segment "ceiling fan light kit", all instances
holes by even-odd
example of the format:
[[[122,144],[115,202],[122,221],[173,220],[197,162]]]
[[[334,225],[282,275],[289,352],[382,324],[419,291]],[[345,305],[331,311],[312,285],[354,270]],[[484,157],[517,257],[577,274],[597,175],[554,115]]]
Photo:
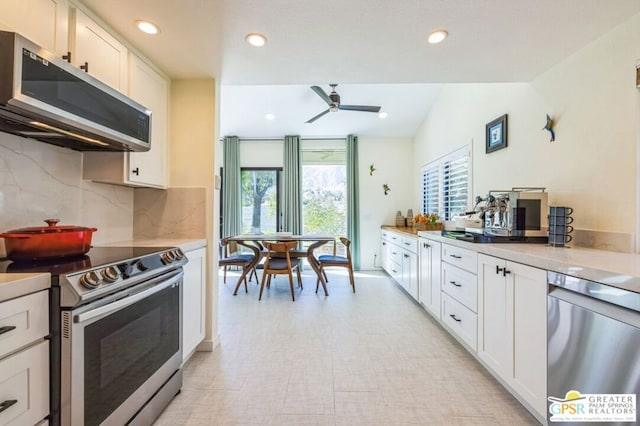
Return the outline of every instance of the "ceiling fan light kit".
[[[329,112],[335,112],[339,110],[370,112],[379,113],[381,106],[352,105],[342,105],[340,101],[340,97],[335,90],[338,84],[329,84],[332,89],[331,93],[327,95],[319,86],[311,86],[311,89],[326,102],[329,108],[308,120],[306,123],[312,123]]]

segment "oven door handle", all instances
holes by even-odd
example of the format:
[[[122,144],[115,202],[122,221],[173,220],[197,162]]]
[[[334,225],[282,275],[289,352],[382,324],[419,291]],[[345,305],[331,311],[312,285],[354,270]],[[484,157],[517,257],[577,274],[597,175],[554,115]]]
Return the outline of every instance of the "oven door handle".
[[[108,304],[89,311],[74,316],[73,321],[75,323],[81,323],[102,315],[108,314],[133,304],[165,289],[180,284],[180,281],[183,277],[183,272],[180,273],[161,283]]]

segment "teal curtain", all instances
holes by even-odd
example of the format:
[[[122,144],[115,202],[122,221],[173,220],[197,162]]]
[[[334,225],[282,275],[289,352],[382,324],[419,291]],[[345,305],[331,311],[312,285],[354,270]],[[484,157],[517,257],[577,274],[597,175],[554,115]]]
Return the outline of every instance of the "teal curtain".
[[[284,231],[298,234],[302,234],[302,206],[301,183],[301,161],[300,140],[299,136],[285,136],[284,140],[283,171],[283,180],[284,200],[283,204],[284,220]]]
[[[347,238],[352,242],[351,247],[352,258],[354,269],[360,270],[360,234],[359,207],[358,148],[358,138],[354,135],[347,135],[347,165],[346,169],[347,173]]]
[[[223,161],[223,214],[222,222],[223,226],[221,238],[240,234],[242,232],[241,205],[241,181],[240,158],[240,139],[236,136],[228,136],[224,138],[223,145],[224,156]]]

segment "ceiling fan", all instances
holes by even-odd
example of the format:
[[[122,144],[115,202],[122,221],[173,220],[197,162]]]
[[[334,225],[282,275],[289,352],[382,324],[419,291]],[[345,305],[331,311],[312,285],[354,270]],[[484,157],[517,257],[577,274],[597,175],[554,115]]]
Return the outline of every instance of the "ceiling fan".
[[[382,107],[378,106],[350,105],[342,105],[340,102],[340,97],[335,90],[337,84],[330,84],[332,91],[328,96],[319,86],[311,86],[311,89],[317,94],[329,105],[328,109],[308,120],[306,123],[312,123],[324,115],[330,112],[334,112],[339,110],[371,112],[378,113]]]

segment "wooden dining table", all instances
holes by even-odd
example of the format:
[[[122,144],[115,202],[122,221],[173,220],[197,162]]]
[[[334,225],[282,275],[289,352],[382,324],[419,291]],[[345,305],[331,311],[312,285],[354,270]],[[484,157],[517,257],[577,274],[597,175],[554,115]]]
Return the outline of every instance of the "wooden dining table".
[[[328,294],[326,282],[320,269],[320,265],[317,259],[313,254],[314,250],[330,242],[335,241],[335,236],[324,234],[304,234],[300,235],[270,234],[244,234],[223,238],[223,245],[231,241],[235,242],[240,245],[247,248],[252,251],[254,255],[252,261],[244,268],[235,288],[233,295],[237,295],[238,290],[246,275],[257,266],[262,257],[262,252],[261,247],[253,243],[294,241],[301,242],[312,242],[305,250],[291,252],[289,256],[306,258],[309,264],[316,274],[321,284],[326,297]]]

